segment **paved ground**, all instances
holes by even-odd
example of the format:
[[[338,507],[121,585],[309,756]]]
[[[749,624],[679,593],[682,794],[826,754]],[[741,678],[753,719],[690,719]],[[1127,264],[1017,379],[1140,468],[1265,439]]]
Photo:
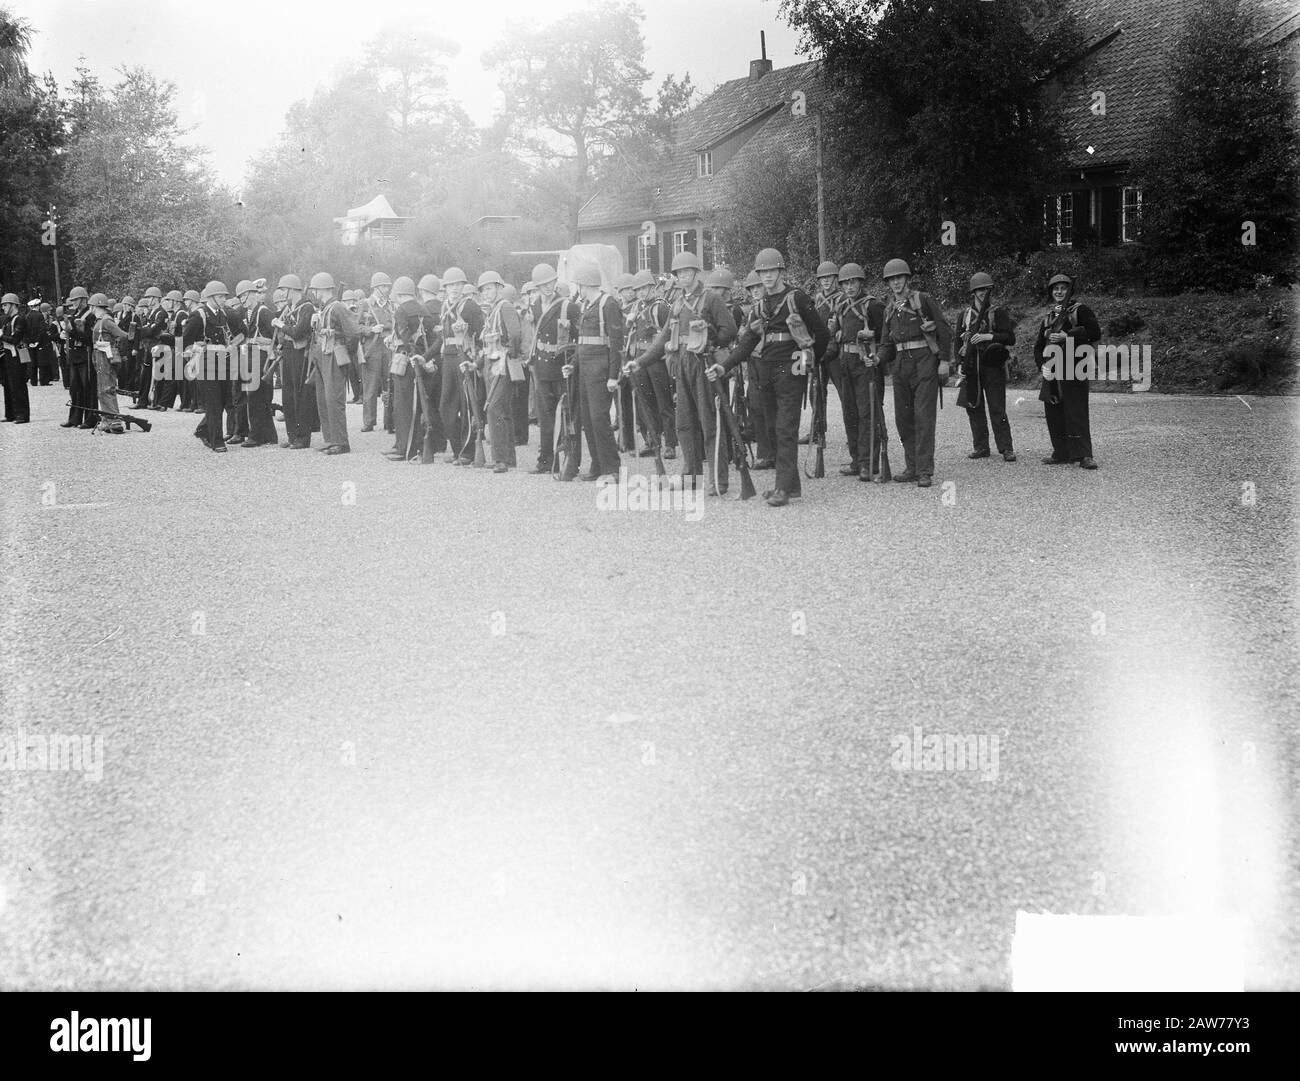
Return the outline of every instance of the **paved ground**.
[[[1248,985],[1300,987],[1296,610],[1295,399],[1093,398],[1099,472],[1046,468],[1042,407],[1025,391],[1012,416],[1021,462],[969,461],[964,415],[943,411],[935,488],[823,480],[789,509],[711,500],[697,521],[680,512],[598,510],[591,485],[384,461],[385,434],[355,435],[350,457],[251,449],[213,456],[190,437],[191,414],[152,414],[154,432],[114,438],[58,429],[63,390],[34,389],[34,423],[0,426],[5,591],[0,792],[0,987],[580,986],[1006,987],[1015,912],[1232,914],[1248,918]],[[102,779],[34,768],[38,736],[102,737]],[[917,724],[925,735],[973,736],[983,769],[906,770]]]

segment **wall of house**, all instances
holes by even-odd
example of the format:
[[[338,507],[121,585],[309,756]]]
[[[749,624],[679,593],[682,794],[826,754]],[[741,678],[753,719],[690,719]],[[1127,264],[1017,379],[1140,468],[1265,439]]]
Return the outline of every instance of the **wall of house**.
[[[700,256],[706,270],[712,268],[708,258],[711,251],[711,235],[706,230],[705,224],[697,218],[682,218],[656,219],[656,242],[649,251],[650,269],[655,273],[667,273],[671,265],[674,232],[686,232],[686,249]],[[639,223],[622,226],[609,226],[581,229],[579,235],[580,243],[602,243],[614,245],[624,257],[625,269],[634,273],[637,268],[638,243],[641,231]]]

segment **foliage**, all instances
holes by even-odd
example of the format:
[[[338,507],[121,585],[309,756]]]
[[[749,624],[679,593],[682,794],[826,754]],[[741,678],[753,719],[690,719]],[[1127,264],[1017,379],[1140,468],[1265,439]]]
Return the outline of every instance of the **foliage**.
[[[1249,40],[1260,28],[1254,9],[1227,0],[1203,0],[1187,21],[1182,38],[1170,49],[1172,93],[1167,112],[1155,126],[1147,158],[1134,171],[1144,193],[1142,238],[1161,286],[1178,289],[1205,286],[1236,288],[1248,285],[1256,274],[1297,281],[1297,242],[1300,238],[1300,204],[1296,193],[1300,175],[1300,127],[1282,58],[1277,50],[1257,48]],[[1254,222],[1256,245],[1242,244],[1245,221]]]
[[[763,169],[750,171],[736,177],[735,197],[730,205],[720,208],[717,223],[718,232],[732,267],[751,268],[758,250],[774,246],[781,250],[789,267],[816,266],[818,250],[817,243],[815,177],[812,163],[781,151],[766,160]]]

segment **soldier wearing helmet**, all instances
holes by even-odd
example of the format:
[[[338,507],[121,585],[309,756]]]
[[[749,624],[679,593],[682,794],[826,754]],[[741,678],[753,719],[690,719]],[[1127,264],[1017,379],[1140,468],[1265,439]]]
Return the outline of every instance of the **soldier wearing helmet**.
[[[562,370],[564,351],[573,349],[580,309],[569,297],[567,290],[559,291],[556,269],[547,264],[536,264],[529,279],[535,288],[530,304],[534,340],[528,363],[533,376],[540,440],[537,463],[531,473],[544,474],[552,472],[556,436],[555,423],[561,394],[565,392]],[[572,481],[577,474],[580,452],[580,438],[567,450],[568,472],[561,480]],[[576,418],[580,408],[575,390],[569,402],[570,415]]]
[[[768,414],[765,397],[759,382],[759,361],[762,351],[761,343],[756,346],[744,365],[748,407],[755,430],[756,442],[756,460],[752,468],[756,470],[775,469],[776,443],[775,414]],[[756,319],[765,292],[756,270],[751,270],[740,286],[747,299],[742,304],[742,317],[737,326],[742,329]]]
[[[763,291],[752,320],[739,337],[736,349],[722,362],[710,368],[709,378],[719,378],[747,359],[761,346],[759,378],[768,415],[775,418],[776,468],[775,487],[763,494],[769,506],[784,506],[801,495],[798,456],[799,425],[808,377],[808,366],[823,356],[830,337],[812,299],[804,291],[786,284],[784,256],[772,248],[761,250],[754,263]]]
[[[93,330],[95,322],[89,311],[89,294],[83,286],[76,286],[68,293],[69,308],[65,311],[71,404],[68,420],[61,427],[91,429],[97,425],[94,416],[86,410],[95,406],[95,378],[91,355]]]
[[[840,287],[839,266],[828,259],[819,265],[816,272],[818,290],[815,299],[818,312],[826,323],[831,339],[823,359],[824,375],[817,383],[821,399],[820,406],[824,411],[828,400],[828,383],[834,386],[839,398],[846,433],[852,433],[849,438],[852,462],[840,469],[841,475],[849,476],[857,474],[857,462],[854,450],[858,421],[856,398],[851,387],[845,383],[838,339],[839,319],[845,298]]]
[[[958,394],[958,405],[966,408],[973,439],[973,451],[967,456],[971,459],[990,458],[989,419],[991,421],[996,448],[1006,462],[1016,461],[1006,406],[1006,368],[1010,357],[1009,348],[1015,344],[1015,326],[1007,309],[992,304],[993,280],[987,273],[979,272],[970,277],[969,288],[971,302],[958,319],[956,360],[960,367],[961,381]]]
[[[444,461],[473,466],[476,446],[473,411],[466,405],[466,393],[475,394],[483,400],[474,363],[477,357],[483,325],[483,313],[477,302],[467,294],[468,280],[462,268],[452,266],[440,278],[446,293],[440,322],[441,364],[440,411],[444,434],[451,444]]]
[[[231,403],[231,377],[236,369],[230,350],[230,334],[226,303],[230,293],[224,284],[215,280],[207,283],[202,293],[199,305],[187,315],[182,336],[186,359],[186,378],[197,387],[203,415],[193,434],[210,449],[221,454],[227,450],[223,432],[223,417],[226,409]]]
[[[313,332],[308,356],[325,453],[331,456],[350,453],[346,416],[347,394],[350,369],[354,362],[354,343],[360,338],[360,328],[355,318],[344,303],[335,297],[335,279],[327,272],[319,272],[311,278],[309,287],[318,310],[313,319]]]
[[[245,328],[247,340],[248,371],[256,370],[257,377],[244,392],[246,423],[246,436],[241,444],[248,448],[277,446],[278,438],[272,410],[273,378],[271,373],[273,344],[276,331],[273,324],[274,312],[266,302],[266,279],[260,278],[246,283],[248,287],[241,295],[245,310]]]
[[[390,286],[389,299],[392,321],[389,369],[391,412],[395,442],[383,455],[393,462],[417,461],[417,448],[422,446],[431,413],[436,416],[437,396],[427,397],[430,380],[436,380],[438,367],[431,337],[436,334],[436,319],[426,302],[418,298],[432,296],[436,311],[438,279],[432,275],[424,275],[419,291],[411,276],[400,276]]]
[[[225,427],[227,445],[243,445],[249,434],[248,409],[244,379],[249,353],[247,349],[241,349],[248,337],[246,297],[251,287],[251,281],[242,280],[237,283],[235,294],[224,299],[228,328],[228,340],[232,351],[227,369],[229,388]],[[240,363],[241,355],[245,363]]]
[[[180,374],[183,381],[180,386],[181,398],[181,411],[200,412],[199,383],[190,373],[195,369],[188,365],[182,365]],[[183,339],[185,328],[191,315],[202,306],[202,300],[198,290],[188,289],[183,292],[173,330],[176,337]]]
[[[1048,282],[1052,306],[1044,316],[1037,333],[1034,348],[1035,360],[1044,376],[1039,395],[1045,406],[1045,417],[1052,446],[1052,455],[1042,461],[1049,465],[1080,463],[1083,469],[1093,470],[1099,467],[1093,458],[1089,414],[1089,386],[1091,372],[1083,357],[1076,357],[1075,349],[1099,341],[1101,333],[1097,318],[1090,308],[1074,298],[1074,280],[1066,274],[1056,274]]]
[[[95,372],[95,382],[99,414],[97,428],[101,433],[124,434],[125,423],[104,414],[118,414],[120,409],[117,397],[118,375],[130,346],[130,334],[121,328],[111,312],[111,301],[101,292],[90,297],[90,306],[94,321],[92,332],[92,361]]]
[[[156,287],[150,287],[143,292],[135,310],[134,330],[135,334],[135,349],[137,365],[136,400],[136,408],[150,408],[150,400],[153,389],[153,363],[152,348],[154,344],[149,335],[154,312],[162,292]]]
[[[151,365],[152,400],[148,407],[160,411],[168,410],[176,401],[181,379],[179,350],[175,348],[175,336],[173,330],[176,303],[181,294],[173,290],[165,295],[155,286],[145,292],[152,305],[141,331],[141,335]]]
[[[504,473],[517,464],[513,426],[513,402],[511,382],[517,373],[522,378],[523,368],[519,361],[522,333],[518,315],[504,295],[504,282],[496,271],[486,271],[480,276],[478,284],[485,311],[482,335],[483,349],[476,365],[480,377],[486,385],[485,411],[494,473]]]
[[[305,295],[302,281],[297,274],[285,274],[279,280],[277,290],[281,304],[277,317],[273,320],[281,363],[282,402],[287,437],[280,446],[290,449],[307,449],[311,444],[312,433],[321,430],[314,388],[308,384],[309,353],[316,310],[314,303]]]
[[[951,329],[937,301],[929,295],[911,288],[911,269],[903,259],[892,259],[886,263],[882,275],[890,290],[878,354],[883,365],[892,365],[895,418],[906,461],[905,471],[892,479],[899,483],[915,482],[918,487],[931,487],[934,468],[935,427],[940,384],[946,380],[952,345]]]
[[[389,377],[390,353],[387,343],[393,332],[394,309],[390,299],[393,282],[386,273],[376,271],[370,278],[370,292],[358,306],[358,320],[361,330],[362,357],[361,374],[362,433],[374,431],[378,418],[378,404],[381,391]]]
[[[581,474],[581,479],[602,484],[617,482],[620,458],[610,419],[610,395],[618,392],[625,334],[623,313],[616,298],[603,291],[600,272],[594,263],[578,264],[572,275],[579,289],[579,311],[576,328],[577,351],[575,361],[561,368],[566,377],[576,371],[581,427],[586,433],[591,462],[588,472]]]
[[[668,324],[656,335],[650,346],[634,359],[632,370],[666,355],[670,373],[676,380],[676,429],[683,460],[683,485],[695,488],[702,473],[705,478],[704,490],[711,495],[723,494],[728,488],[728,455],[717,461],[716,479],[707,462],[714,449],[716,430],[715,393],[727,393],[726,388],[714,388],[704,374],[716,351],[728,348],[736,338],[736,324],[727,302],[715,293],[705,289],[701,265],[695,253],[687,251],[674,256],[671,268],[678,285]]]
[[[841,476],[857,475],[861,481],[888,481],[891,477],[886,446],[886,434],[883,410],[884,375],[877,357],[878,338],[884,315],[884,305],[866,291],[866,275],[860,264],[849,262],[837,272],[840,289],[831,349],[837,349],[841,375],[840,389],[844,400],[845,429],[851,458],[850,464],[840,469]],[[876,421],[872,425],[873,400]],[[873,428],[875,443],[872,447]]]
[[[675,460],[677,453],[676,412],[671,379],[663,356],[657,356],[633,367],[629,364],[629,375],[642,404],[639,420],[650,435],[650,441],[661,446],[663,459]],[[641,270],[633,279],[637,303],[628,322],[629,351],[637,355],[647,355],[654,340],[668,325],[671,315],[670,306],[656,295],[657,284],[650,270]],[[654,446],[647,446],[642,456],[654,456]]]
[[[620,452],[636,452],[636,437],[629,420],[636,412],[633,407],[634,389],[634,379],[620,379],[617,393],[619,397],[617,414],[622,420],[617,436]],[[625,337],[625,351],[627,347],[637,308],[636,279],[631,273],[623,272],[614,277],[613,288],[622,310],[625,326],[630,331]],[[646,430],[644,417],[637,416],[644,437]]]
[[[4,388],[4,422],[29,423],[30,411],[26,363],[23,358],[27,343],[26,322],[23,316],[19,297],[13,293],[5,293],[0,300],[0,380]]]

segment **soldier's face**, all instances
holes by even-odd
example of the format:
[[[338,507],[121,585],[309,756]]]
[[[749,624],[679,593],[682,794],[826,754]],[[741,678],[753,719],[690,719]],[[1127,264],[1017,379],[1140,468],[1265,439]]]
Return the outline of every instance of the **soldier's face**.
[[[863,282],[859,279],[851,279],[842,284],[844,291],[850,299],[855,299],[860,296],[863,290]]]
[[[1066,299],[1069,294],[1069,287],[1063,283],[1059,283],[1052,287],[1052,296],[1055,303],[1060,304]]]
[[[825,293],[835,292],[838,284],[838,279],[834,276],[824,276],[818,279],[822,290]]]
[[[748,292],[752,300],[756,303],[760,301],[764,292],[764,287],[761,285],[750,286]]]
[[[448,301],[454,304],[459,300],[464,290],[464,283],[450,283],[445,286]]]
[[[765,291],[774,293],[777,289],[783,272],[778,268],[759,271],[759,277]]]
[[[540,291],[543,298],[549,301],[553,298],[556,292],[557,282],[553,279],[552,281],[544,283],[539,286]]]
[[[626,306],[630,305],[635,299],[637,294],[635,290],[631,288],[620,289],[620,301]]]
[[[992,289],[986,287],[975,290],[973,294],[973,299],[976,305],[986,305]]]
[[[372,297],[376,303],[382,304],[386,304],[391,293],[391,286],[381,285],[372,290]]]
[[[901,296],[906,289],[909,280],[907,275],[895,275],[887,280],[887,284],[895,296]]]
[[[677,283],[688,292],[693,290],[698,277],[698,272],[692,268],[685,268],[676,272]]]
[[[645,302],[649,300],[653,287],[649,285],[645,285],[637,288],[635,292],[636,296],[641,302]]]

